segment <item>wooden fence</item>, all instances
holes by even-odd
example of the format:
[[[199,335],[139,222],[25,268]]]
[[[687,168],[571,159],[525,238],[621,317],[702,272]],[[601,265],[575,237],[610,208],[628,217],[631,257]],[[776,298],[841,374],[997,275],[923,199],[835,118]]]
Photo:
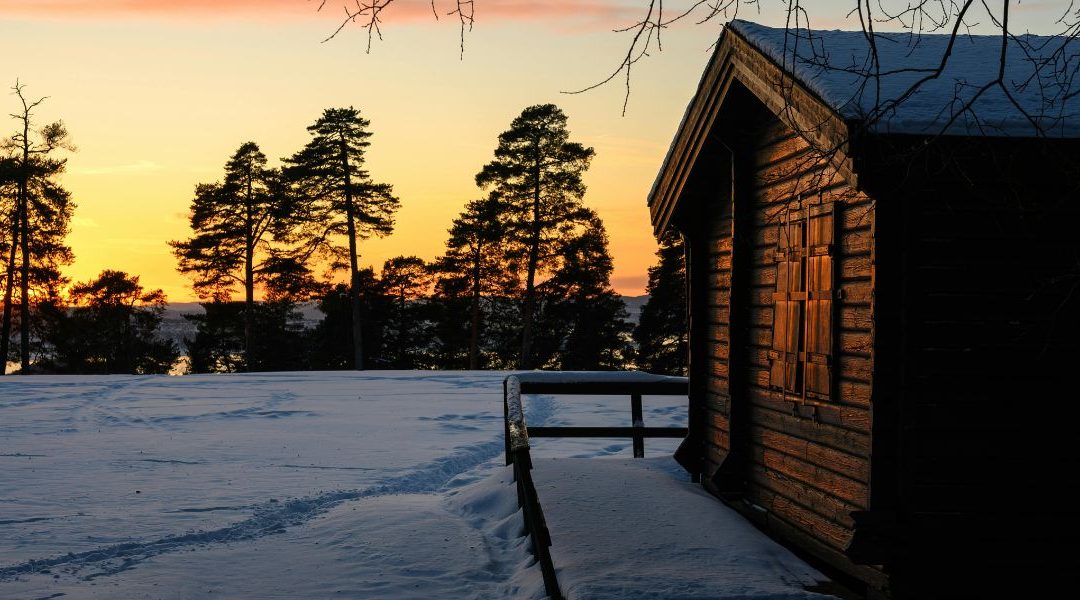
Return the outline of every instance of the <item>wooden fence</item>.
[[[532,467],[529,437],[561,437],[632,438],[634,457],[644,457],[644,438],[684,438],[688,431],[683,427],[644,427],[642,395],[687,395],[688,386],[686,378],[660,376],[643,373],[535,372],[507,376],[504,381],[504,434],[507,465],[513,465],[519,505],[522,509],[527,533],[531,536],[533,553],[540,564],[546,591],[551,599],[561,600],[562,596],[550,552],[551,539],[531,474]],[[620,395],[630,395],[632,427],[527,427],[522,396],[527,394]]]

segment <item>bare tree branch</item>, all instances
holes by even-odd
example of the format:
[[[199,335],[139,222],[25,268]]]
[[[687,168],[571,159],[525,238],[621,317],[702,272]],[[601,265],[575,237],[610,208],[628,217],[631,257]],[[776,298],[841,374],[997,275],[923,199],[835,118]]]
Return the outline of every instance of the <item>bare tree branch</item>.
[[[380,26],[381,20],[380,13],[395,1],[393,0],[370,0],[372,1],[351,0],[351,4],[344,4],[343,8],[346,15],[335,31],[323,40],[324,43],[333,39],[347,26],[351,23],[360,23],[360,26],[367,30],[367,45],[366,52],[370,53],[373,39],[376,35],[381,41],[382,37]],[[327,0],[322,0],[316,11],[320,11],[325,7]]]
[[[392,4],[395,0],[346,0],[342,7],[346,14],[337,27],[323,42],[327,42],[335,38],[350,24],[357,24],[367,31],[367,43],[366,52],[370,53],[374,38],[382,39],[381,29],[382,17],[382,12]],[[445,16],[456,16],[459,22],[460,30],[460,52],[463,59],[465,45],[465,35],[467,31],[471,32],[474,22],[474,0],[455,0],[454,9],[447,12]],[[435,20],[439,21],[439,13],[434,0],[430,0],[430,4]],[[321,0],[316,12],[320,12],[326,5],[328,0]]]
[[[446,14],[449,16],[457,15],[459,20],[460,28],[460,58],[463,59],[465,44],[465,37],[466,29],[471,32],[474,21],[474,0],[456,0],[456,9]]]
[[[669,19],[664,18],[664,0],[649,0],[645,16],[639,21],[631,25],[612,30],[616,33],[629,33],[631,37],[626,54],[616,68],[605,78],[589,86],[575,90],[561,92],[565,94],[581,94],[601,87],[613,81],[622,74],[625,87],[625,91],[622,113],[625,117],[631,91],[632,69],[635,64],[650,55],[650,51],[655,45],[657,52],[662,51],[662,34],[663,30],[697,12],[699,8],[704,7],[704,15],[695,23],[699,25],[718,18],[728,20],[736,18],[741,4],[738,0],[696,0],[684,11]],[[757,4],[757,0],[753,0],[744,4]]]
[[[797,61],[828,71],[839,71],[862,77],[856,99],[872,107],[865,116],[864,127],[871,127],[885,120],[948,70],[958,36],[972,35],[973,28],[993,27],[1002,37],[1002,61],[1009,47],[1030,65],[1030,71],[1019,75],[1013,67],[1007,75],[958,87],[946,120],[952,125],[964,114],[973,115],[973,101],[983,98],[990,89],[996,89],[1041,132],[1049,122],[1061,122],[1065,115],[1059,108],[1080,91],[1080,44],[1075,43],[1080,35],[1080,8],[1075,0],[1070,0],[1055,22],[1062,29],[1056,35],[1044,38],[1015,34],[1010,30],[1007,15],[1011,0],[1002,0],[1002,16],[995,15],[987,0],[873,0],[853,0],[847,17],[857,19],[869,50],[864,60],[840,64],[831,60],[811,24],[811,18],[824,11],[799,0],[778,0],[790,40],[785,39],[783,50],[783,69],[793,74]],[[760,0],[689,0],[672,16],[663,0],[641,0],[642,17],[631,24],[613,29],[614,33],[628,36],[625,54],[608,75],[590,85],[561,93],[582,94],[619,80],[624,88],[622,115],[628,111],[634,68],[639,62],[662,50],[665,30],[683,20],[701,24],[711,21],[736,19],[745,5],[764,13]],[[906,66],[881,61],[882,44],[904,43],[899,33],[879,34],[879,29],[906,31],[909,57],[914,55],[927,34],[945,34],[949,39],[935,65],[921,64]],[[334,38],[352,23],[367,30],[367,52],[371,50],[373,38],[380,37],[383,13],[395,0],[342,0],[345,16],[326,41]],[[460,30],[460,55],[463,59],[466,32],[473,29],[475,0],[454,0],[454,8],[443,14],[457,17]],[[884,98],[884,80],[908,72],[922,75],[898,93]],[[1037,114],[1017,96],[1026,95],[1036,85],[1044,108]],[[983,24],[972,18],[974,6],[981,6]],[[437,21],[441,14],[434,0],[430,0],[431,10]],[[330,0],[320,0],[317,10],[322,10]],[[794,82],[783,81],[782,89]]]

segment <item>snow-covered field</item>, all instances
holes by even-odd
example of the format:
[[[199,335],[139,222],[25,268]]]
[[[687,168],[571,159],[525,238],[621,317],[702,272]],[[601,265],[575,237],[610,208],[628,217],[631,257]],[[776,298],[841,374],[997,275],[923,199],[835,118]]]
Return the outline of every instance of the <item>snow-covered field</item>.
[[[0,598],[166,598],[211,597],[286,598],[539,597],[543,587],[528,552],[508,470],[502,466],[501,372],[336,372],[197,376],[7,377],[0,379]],[[681,478],[670,459],[555,462],[537,471],[537,483],[549,517],[563,588],[582,597],[658,596],[648,585],[626,583],[627,561],[651,565],[652,579],[663,578],[664,561],[716,561],[717,569],[742,569],[734,595],[759,598],[811,597],[801,588],[818,578],[812,570],[766,540]],[[573,527],[591,520],[580,507],[632,512],[634,475],[680,510],[707,501],[729,525],[716,525],[721,544],[714,547],[695,538],[682,547],[623,548],[619,565],[589,558],[589,528]],[[629,424],[629,409],[626,397],[528,397],[529,424]],[[534,445],[534,457],[629,457],[630,441],[542,440]],[[686,399],[645,397],[647,426],[684,424]],[[550,483],[574,480],[573,468],[585,468],[598,497],[581,503],[581,489]],[[680,585],[701,584],[708,598],[725,595],[708,576],[680,573]],[[647,456],[670,454],[674,441],[648,441]],[[669,531],[689,524],[667,523]]]

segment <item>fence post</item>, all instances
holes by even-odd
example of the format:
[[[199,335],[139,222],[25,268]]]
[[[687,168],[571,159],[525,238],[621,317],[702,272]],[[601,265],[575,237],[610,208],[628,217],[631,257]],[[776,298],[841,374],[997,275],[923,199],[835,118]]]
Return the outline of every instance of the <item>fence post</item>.
[[[508,378],[504,378],[503,384],[504,392],[503,398],[504,418],[504,438],[505,464],[509,466],[512,462],[511,451],[511,442],[509,418],[508,391]]]
[[[634,429],[633,442],[633,456],[636,458],[644,458],[644,440],[643,431],[644,425],[643,420],[642,397],[639,393],[631,395],[632,423]]]

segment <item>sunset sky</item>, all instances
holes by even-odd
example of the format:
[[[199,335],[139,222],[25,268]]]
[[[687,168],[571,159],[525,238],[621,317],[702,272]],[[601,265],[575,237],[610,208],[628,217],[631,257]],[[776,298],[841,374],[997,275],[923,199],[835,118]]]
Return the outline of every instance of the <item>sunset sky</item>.
[[[6,90],[19,78],[29,98],[50,97],[35,114],[39,125],[62,118],[77,146],[63,180],[78,206],[69,239],[77,260],[65,273],[75,281],[85,281],[107,267],[139,275],[144,286],[164,289],[171,301],[194,301],[189,281],[177,272],[167,241],[189,236],[187,212],[196,183],[218,181],[227,158],[245,141],[256,141],[273,162],[300,149],[309,137],[305,129],[327,107],[355,105],[371,122],[372,138],[366,164],[374,180],[393,184],[402,204],[394,235],[361,244],[361,264],[379,267],[387,257],[412,253],[430,261],[442,252],[450,223],[467,201],[479,196],[473,176],[491,158],[497,136],[526,105],[554,102],[568,114],[572,139],[596,148],[585,203],[598,211],[608,228],[615,263],[614,286],[621,294],[642,294],[655,249],[645,197],[706,63],[721,23],[684,21],[665,32],[663,51],[636,65],[627,116],[621,116],[624,88],[620,82],[578,96],[560,93],[594,84],[616,67],[626,50],[627,36],[610,31],[639,19],[648,0],[532,1],[476,0],[476,21],[460,58],[457,20],[445,15],[453,3],[436,0],[437,21],[429,0],[397,0],[384,12],[383,37],[366,54],[366,32],[354,25],[324,44],[344,16],[341,0],[329,0],[321,13],[315,0],[0,0],[0,82]],[[857,29],[855,17],[844,17],[853,0],[813,1],[816,27]],[[1023,2],[1017,13],[1035,33],[1051,32],[1060,2]],[[744,7],[739,17],[782,26],[784,13],[763,0],[761,12]],[[17,99],[0,93],[0,114],[16,111]],[[668,1],[669,12],[692,3]],[[16,129],[13,119],[0,133],[7,136]]]

